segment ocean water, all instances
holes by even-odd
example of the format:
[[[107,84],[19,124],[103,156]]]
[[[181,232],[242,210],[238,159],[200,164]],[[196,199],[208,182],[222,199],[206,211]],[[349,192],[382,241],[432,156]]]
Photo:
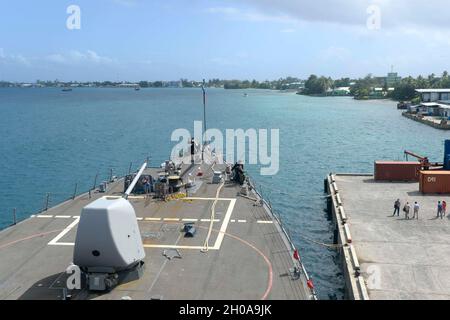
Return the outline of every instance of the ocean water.
[[[137,91],[126,89],[87,88],[66,92],[56,89],[0,89],[0,229],[12,224],[12,208],[17,208],[18,218],[25,218],[42,208],[49,192],[50,206],[69,198],[78,184],[78,192],[87,191],[94,183],[94,178],[98,174],[97,183],[107,179],[111,168],[118,177],[128,172],[131,163],[134,170],[150,155],[152,165],[158,165],[168,157],[175,143],[169,140],[174,129],[183,128],[193,131],[193,120],[202,120],[202,106],[201,89],[144,89]],[[443,140],[450,138],[450,134],[403,118],[393,102],[381,101],[356,101],[350,98],[315,98],[274,91],[246,90],[248,97],[243,97],[243,91],[235,90],[208,89],[207,126],[222,129],[276,128],[280,130],[280,170],[276,176],[260,176],[258,165],[247,168],[275,209],[282,217],[300,251],[304,262],[313,279],[321,299],[339,299],[343,297],[343,279],[335,251],[308,241],[304,237],[323,243],[333,243],[332,227],[324,210],[323,178],[330,172],[372,172],[374,159],[402,160],[405,148],[427,156],[433,161],[443,161]]]

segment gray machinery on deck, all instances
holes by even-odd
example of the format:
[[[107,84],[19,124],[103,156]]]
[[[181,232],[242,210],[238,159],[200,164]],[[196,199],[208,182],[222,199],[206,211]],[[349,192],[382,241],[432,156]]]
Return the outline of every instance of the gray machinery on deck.
[[[125,193],[124,198],[108,197],[101,198],[91,203],[82,209],[75,242],[73,261],[86,276],[87,286],[90,291],[108,291],[119,284],[139,279],[143,273],[145,253],[134,209],[127,199],[147,165],[145,163]]]

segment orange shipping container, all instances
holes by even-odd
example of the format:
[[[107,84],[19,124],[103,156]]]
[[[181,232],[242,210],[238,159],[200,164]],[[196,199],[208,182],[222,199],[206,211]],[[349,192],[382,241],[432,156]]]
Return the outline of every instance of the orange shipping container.
[[[374,173],[376,181],[419,181],[419,173],[421,169],[421,165],[420,162],[411,162],[389,161],[376,161],[374,167]]]
[[[421,193],[428,194],[450,194],[450,171],[420,171],[420,185],[419,189]]]

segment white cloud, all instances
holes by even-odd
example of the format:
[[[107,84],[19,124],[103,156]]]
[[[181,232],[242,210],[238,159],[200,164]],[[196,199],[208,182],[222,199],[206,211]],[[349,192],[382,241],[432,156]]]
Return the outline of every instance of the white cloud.
[[[237,66],[238,64],[237,62],[231,59],[219,57],[215,57],[215,58],[210,59],[210,61],[213,65],[228,66]]]
[[[46,60],[47,60],[51,62],[60,63],[65,63],[67,61],[65,57],[61,54],[52,54],[48,56],[47,55]]]
[[[240,10],[236,8],[232,7],[212,7],[205,10],[208,11],[206,12],[213,13],[226,14],[231,15],[236,14],[240,14]]]
[[[104,64],[109,64],[114,62],[115,60],[111,58],[105,56],[101,56],[96,52],[91,50],[87,50],[84,52],[73,50],[67,53],[56,53],[46,56],[45,60],[52,63],[67,64],[81,63]]]
[[[4,64],[17,64],[25,66],[31,66],[31,59],[26,57],[21,54],[7,54],[3,48],[0,48],[0,61]]]
[[[329,61],[331,60],[335,60],[346,61],[351,59],[352,57],[351,52],[349,49],[342,47],[330,46],[319,53],[319,58]]]
[[[286,28],[288,29],[284,29],[280,30],[280,32],[285,33],[292,33],[296,31],[295,29],[291,28]]]
[[[91,50],[87,50],[85,57],[88,61],[94,62],[97,63],[109,63],[113,62],[113,59],[109,58],[110,57],[102,56],[98,55],[97,53]]]
[[[136,0],[113,0],[114,3],[125,6],[131,7],[136,5],[138,1]]]
[[[367,12],[368,7],[372,5],[380,6],[382,21],[381,28],[403,28],[411,26],[426,26],[435,29],[450,29],[450,12],[447,8],[447,1],[439,0],[427,0],[426,2],[422,0],[324,0],[304,1],[282,0],[232,0],[237,4],[246,6],[259,14],[274,17],[283,17],[283,20],[293,21],[314,22],[322,22],[358,26],[362,28],[366,28],[366,23],[369,16]]]
[[[144,65],[152,65],[153,63],[153,61],[149,59],[147,59],[139,61],[139,63],[143,64]]]
[[[12,55],[11,58],[18,63],[21,64],[28,66],[31,66],[31,63],[29,59],[24,56],[20,54],[18,55]]]
[[[290,23],[297,23],[296,19],[294,19],[286,14],[279,14],[275,15],[257,11],[251,10],[243,10],[233,7],[214,7],[206,9],[207,12],[213,14],[222,14],[231,19],[248,21],[255,22],[267,22]]]

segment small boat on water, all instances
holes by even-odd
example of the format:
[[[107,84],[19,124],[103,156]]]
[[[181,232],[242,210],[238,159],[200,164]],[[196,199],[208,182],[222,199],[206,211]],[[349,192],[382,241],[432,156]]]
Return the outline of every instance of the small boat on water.
[[[64,92],[68,92],[72,91],[72,88],[65,87],[61,90]]]
[[[248,97],[248,94],[246,93],[243,94],[244,97]]]
[[[140,90],[140,86],[136,86],[135,89],[135,91],[139,91]]]
[[[412,105],[411,102],[408,101],[404,102],[406,101],[402,101],[397,104],[397,109],[401,110],[405,110],[409,108],[408,107]]]

